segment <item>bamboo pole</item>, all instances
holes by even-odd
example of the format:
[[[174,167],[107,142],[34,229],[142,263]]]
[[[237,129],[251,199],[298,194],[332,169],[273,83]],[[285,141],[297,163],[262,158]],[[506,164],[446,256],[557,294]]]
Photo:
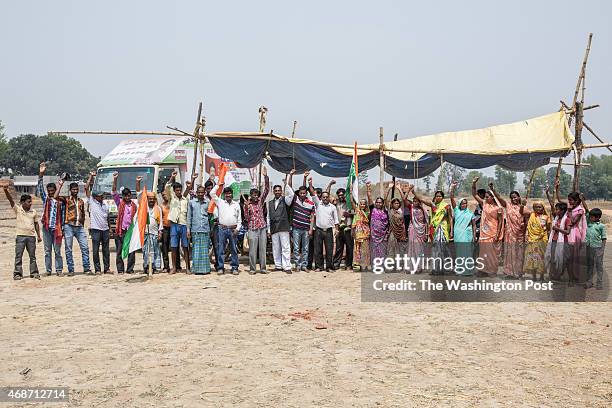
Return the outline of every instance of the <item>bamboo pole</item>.
[[[583,123],[583,119],[582,102],[577,102],[576,100],[575,105],[576,110],[575,117],[575,163],[578,164],[582,162],[582,154],[583,146],[581,134],[582,134]],[[573,190],[578,192],[580,183],[580,172],[581,168],[577,164],[574,168]]]
[[[200,132],[202,112],[202,102],[200,102],[199,105],[197,114],[196,119],[196,123],[193,134],[194,138],[193,164],[192,165],[192,176],[195,172],[197,163],[198,143],[200,142],[200,138],[198,136]]]
[[[59,135],[63,134],[66,135],[70,134],[91,135],[144,135],[167,136],[186,136],[184,135],[192,136],[188,133],[182,132],[171,132],[149,131],[49,131],[48,133],[52,135]]]
[[[383,127],[379,127],[379,159],[380,175],[379,179],[380,179],[379,191],[380,197],[384,197],[384,186],[383,186],[385,170],[384,163],[384,142]]]
[[[526,195],[525,199],[529,199],[531,192],[533,180],[537,169],[534,169],[530,177],[527,188]]]
[[[393,199],[395,195],[395,187],[396,177],[394,176],[392,176],[392,181],[393,185],[391,193],[391,199]],[[394,136],[394,142],[397,141],[398,135],[398,133],[395,133]],[[400,194],[401,196],[401,192],[400,190]]]
[[[261,105],[259,109],[259,133],[263,133],[266,123],[266,114],[268,110],[265,106]],[[261,192],[262,186],[262,172],[263,156],[258,166],[258,188]]]
[[[574,95],[573,102],[574,108],[577,101],[580,89],[583,80],[584,80],[587,63],[590,51],[593,34],[589,33],[588,41],[579,76]],[[584,102],[584,94],[581,101]]]
[[[583,123],[582,123],[585,129],[586,128],[599,142],[604,143],[606,143],[591,129],[583,120]],[[612,148],[609,146],[605,147],[610,151],[612,152]],[[584,144],[583,147],[584,149]]]

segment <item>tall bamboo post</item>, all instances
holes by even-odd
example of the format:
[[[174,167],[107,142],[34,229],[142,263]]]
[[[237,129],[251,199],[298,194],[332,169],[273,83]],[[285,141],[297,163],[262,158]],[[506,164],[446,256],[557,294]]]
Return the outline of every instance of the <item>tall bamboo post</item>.
[[[587,45],[575,91],[573,102],[573,107],[575,119],[575,161],[576,165],[574,171],[573,190],[578,192],[580,184],[580,166],[582,158],[583,144],[581,135],[583,127],[583,115],[585,86],[585,80],[586,68],[590,51],[593,34],[590,32],[588,39]],[[578,97],[581,89],[582,89],[581,100],[578,102]]]
[[[265,106],[261,105],[259,109],[259,133],[263,133],[265,128],[266,122],[266,114],[268,110]],[[262,170],[263,156],[258,166],[258,188],[261,192],[262,184]]]
[[[573,187],[573,191],[578,191],[580,183],[580,172],[581,166],[583,145],[581,136],[583,127],[583,106],[582,102],[576,102],[575,107],[576,110],[575,115],[575,142],[576,146],[575,153],[575,161]]]
[[[379,194],[382,198],[384,195],[384,185],[383,187],[385,169],[384,162],[384,144],[383,127],[379,127],[379,162],[380,172],[379,176],[380,181],[379,190]]]
[[[198,144],[201,143],[199,136],[201,126],[201,122],[202,108],[203,106],[201,101],[199,105],[196,118],[196,123],[193,134],[194,140],[193,162],[191,172],[192,174],[195,173],[197,161]]]
[[[392,176],[392,181],[393,185],[391,193],[391,198],[394,198],[395,192],[395,188],[396,177],[394,176]],[[397,141],[398,135],[398,133],[395,133],[394,136],[394,142]],[[401,189],[400,191],[400,197],[401,195]]]

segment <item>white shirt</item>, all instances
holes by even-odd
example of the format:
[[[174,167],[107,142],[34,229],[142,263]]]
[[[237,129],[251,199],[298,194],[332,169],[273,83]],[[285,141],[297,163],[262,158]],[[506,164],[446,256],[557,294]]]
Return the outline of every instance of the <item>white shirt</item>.
[[[109,209],[106,203],[99,203],[94,197],[89,197],[90,228],[104,231],[109,230],[108,217],[109,213]]]
[[[316,227],[323,229],[327,229],[333,227],[339,223],[338,219],[338,215],[336,207],[330,203],[324,204],[316,195],[311,197],[315,204],[315,211]]]
[[[240,205],[238,201],[232,201],[228,203],[226,200],[221,198],[216,195],[217,185],[211,192],[211,196],[216,204],[218,211],[218,224],[227,227],[232,226],[236,226],[239,228],[242,222]]]

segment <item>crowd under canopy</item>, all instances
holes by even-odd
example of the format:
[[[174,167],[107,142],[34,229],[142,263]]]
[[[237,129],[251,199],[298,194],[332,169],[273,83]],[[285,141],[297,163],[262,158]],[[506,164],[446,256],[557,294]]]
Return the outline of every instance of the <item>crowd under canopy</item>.
[[[573,149],[574,137],[570,130],[566,113],[562,111],[513,123],[494,126],[481,129],[441,133],[384,143],[384,171],[399,178],[411,179],[424,177],[432,173],[445,162],[469,169],[478,169],[496,165],[515,171],[531,170],[550,163],[550,159],[565,156]],[[238,167],[253,168],[266,159],[271,167],[280,172],[287,173],[294,168],[298,173],[311,170],[328,177],[342,177],[348,175],[354,150],[354,146],[325,143],[307,139],[289,138],[269,133],[229,132],[219,132],[206,135],[217,155],[235,162]],[[369,170],[380,164],[380,144],[358,144],[357,148],[359,171]]]

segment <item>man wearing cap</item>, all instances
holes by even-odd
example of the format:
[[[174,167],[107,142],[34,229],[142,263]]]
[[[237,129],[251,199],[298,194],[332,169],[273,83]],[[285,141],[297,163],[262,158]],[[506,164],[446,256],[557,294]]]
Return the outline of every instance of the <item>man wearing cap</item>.
[[[101,191],[90,191],[97,172],[91,172],[85,187],[85,191],[88,201],[90,217],[90,234],[92,238],[92,251],[95,274],[100,274],[102,270],[100,263],[99,250],[101,245],[102,249],[103,264],[104,266],[103,273],[110,273],[110,251],[109,244],[110,240],[109,229],[109,209],[103,200],[103,195]]]

